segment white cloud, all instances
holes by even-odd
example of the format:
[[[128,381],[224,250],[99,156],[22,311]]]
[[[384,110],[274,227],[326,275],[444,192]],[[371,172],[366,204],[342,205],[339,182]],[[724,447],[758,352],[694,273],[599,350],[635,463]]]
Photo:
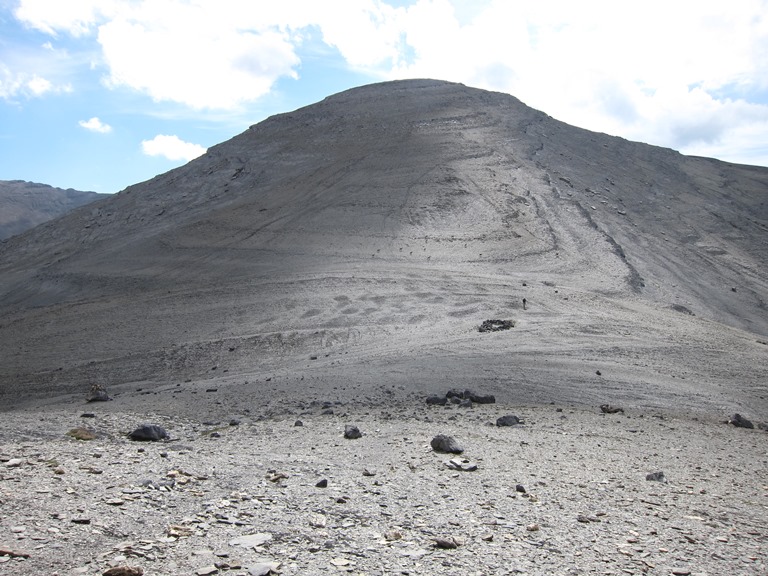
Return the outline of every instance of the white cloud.
[[[21,0],[15,15],[30,26],[47,33],[97,38],[101,51],[101,66],[107,65],[106,85],[136,89],[156,100],[176,102],[197,109],[233,110],[270,92],[279,78],[298,78],[302,41],[317,30],[324,43],[338,51],[350,68],[377,78],[433,77],[511,93],[529,104],[571,124],[682,149],[703,145],[730,151],[755,132],[744,128],[756,122],[762,127],[768,106],[768,0],[748,0],[726,3],[709,0],[647,0],[639,4],[604,0],[530,2],[519,0],[415,0],[407,3],[378,0],[283,0],[269,3],[244,0],[54,0]]]
[[[44,78],[40,77],[34,74],[26,83],[27,87],[34,96],[40,96],[51,90],[52,86],[51,82]]]
[[[196,144],[183,141],[177,135],[158,135],[150,140],[145,140],[141,142],[143,153],[150,156],[161,156],[173,161],[189,161],[202,155],[206,152],[206,148]]]
[[[403,22],[406,41],[415,56],[405,63],[386,71],[388,78],[437,77],[514,94],[528,104],[570,124],[680,149],[685,152],[706,148],[720,157],[732,157],[733,150],[749,145],[747,139],[757,137],[747,128],[768,123],[768,1],[758,0],[726,4],[715,2],[663,2],[656,0],[633,4],[597,0],[577,3],[567,0],[529,3],[494,0],[475,10],[469,19],[461,21],[447,7],[447,0],[420,0],[408,9]],[[768,142],[768,131],[758,138]],[[768,163],[764,154],[761,163]]]
[[[102,122],[98,117],[93,117],[86,121],[79,121],[79,125],[87,130],[104,134],[109,133],[113,130],[111,126]]]
[[[29,98],[32,97],[40,97],[50,92],[57,93],[72,91],[71,85],[66,85],[56,86],[47,79],[36,74],[32,74],[24,72],[14,72],[6,66],[0,63],[0,98],[7,100],[21,96]]]
[[[68,0],[64,2],[53,0],[21,0],[15,12],[16,17],[31,27],[54,36],[60,31],[76,36],[81,36],[88,33],[92,28],[99,14],[113,12],[119,3],[119,0],[114,2],[107,0]]]
[[[276,31],[229,33],[206,27],[205,22],[200,21],[187,28],[177,28],[173,21],[139,22],[116,20],[100,27],[99,37],[110,72],[108,82],[112,86],[126,86],[145,92],[156,100],[180,102],[194,108],[230,109],[265,95],[279,76],[295,76],[293,69],[299,62],[293,48],[284,35]]]

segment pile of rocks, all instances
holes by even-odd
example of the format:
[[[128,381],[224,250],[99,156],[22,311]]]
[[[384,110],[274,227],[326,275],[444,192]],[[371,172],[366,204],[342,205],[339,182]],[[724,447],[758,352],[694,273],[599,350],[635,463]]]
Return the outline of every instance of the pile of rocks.
[[[507,330],[511,329],[515,326],[515,322],[512,320],[490,319],[485,321],[478,327],[479,332],[491,332]]]
[[[475,404],[494,404],[496,400],[494,395],[479,394],[471,390],[464,390],[450,389],[444,396],[434,395],[427,397],[426,402],[429,405],[437,405],[444,406],[450,403],[463,407],[471,407]]]

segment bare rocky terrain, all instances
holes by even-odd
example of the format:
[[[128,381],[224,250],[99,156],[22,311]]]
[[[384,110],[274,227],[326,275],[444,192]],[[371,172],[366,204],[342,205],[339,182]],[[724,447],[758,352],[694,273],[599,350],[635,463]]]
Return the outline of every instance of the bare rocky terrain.
[[[0,440],[0,574],[103,574],[116,567],[124,574],[307,574],[765,574],[768,507],[768,372],[768,207],[768,169],[723,163],[573,128],[506,96],[428,79],[370,85],[329,97],[316,105],[270,118],[187,165],[0,243],[0,401],[4,422]],[[495,396],[494,404],[427,405],[426,398],[456,388]],[[127,435],[143,422],[163,426],[170,436],[158,442],[134,442]],[[436,453],[429,444],[436,434],[452,435],[465,449],[461,455]],[[104,387],[112,401],[85,403],[93,385]],[[496,418],[514,414],[524,424],[499,428]],[[755,423],[751,429],[725,423],[737,413]],[[362,438],[344,438],[346,425],[358,425]]]
[[[93,192],[85,192],[69,189],[55,188],[47,185],[18,180],[14,181],[0,181],[0,240],[19,234],[41,223],[65,214],[69,211],[103,197],[103,195]]]

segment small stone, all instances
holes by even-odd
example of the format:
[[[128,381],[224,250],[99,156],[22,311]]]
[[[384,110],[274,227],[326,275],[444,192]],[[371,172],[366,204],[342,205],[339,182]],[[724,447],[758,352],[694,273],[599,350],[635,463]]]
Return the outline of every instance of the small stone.
[[[266,477],[270,482],[277,483],[290,477],[287,474],[273,470],[269,470]]]
[[[362,434],[356,425],[345,425],[344,438],[349,439],[358,439],[362,437]]]
[[[736,427],[751,429],[754,429],[754,424],[749,420],[740,415],[741,414],[736,413],[729,419],[728,423]]]
[[[520,419],[514,415],[506,415],[501,417],[496,420],[496,426],[499,427],[515,426],[521,423]]]
[[[460,454],[465,450],[460,445],[453,437],[442,434],[439,434],[432,439],[430,445],[435,452]]]
[[[294,427],[303,427],[304,425],[302,421],[300,420],[296,420],[294,423]]]
[[[454,549],[458,548],[459,544],[457,542],[454,538],[435,538],[435,547],[442,549]]]
[[[403,536],[402,537],[402,533],[396,530],[390,530],[386,532],[385,531],[384,538],[388,541],[394,541],[401,540]]]
[[[0,557],[17,558],[21,558],[26,559],[31,557],[29,553],[13,550],[8,549],[0,547]]]
[[[133,567],[121,566],[111,568],[102,573],[102,576],[143,576],[144,572],[142,567]]]
[[[90,519],[86,517],[76,517],[71,519],[71,522],[76,524],[87,525],[91,523]]]
[[[327,517],[321,514],[312,514],[309,522],[311,527],[318,528],[324,528],[327,524]]]
[[[459,402],[458,407],[461,408],[467,408],[469,409],[473,408],[474,405],[471,399],[464,399]]]
[[[516,484],[515,491],[516,489],[516,492],[525,494],[526,492],[526,491],[525,487],[521,484]]]
[[[443,406],[447,404],[449,398],[442,396],[433,395],[426,398],[426,404],[431,405],[438,405]]]
[[[581,523],[591,523],[591,519],[588,516],[581,514],[577,516],[577,521]]]
[[[93,402],[102,402],[109,401],[110,398],[104,386],[98,384],[94,384],[91,388],[89,393],[86,398],[86,402],[90,403]]]
[[[262,562],[251,566],[248,568],[248,572],[249,576],[268,576],[272,574],[276,574],[278,569],[280,568],[281,563],[277,562]]]
[[[350,561],[344,558],[334,558],[329,562],[333,565],[338,567],[342,567],[350,565],[351,563]]]
[[[672,574],[675,576],[690,576],[691,572],[689,569],[681,568],[677,568],[672,570]]]
[[[229,422],[229,426],[235,427],[233,426],[239,426],[241,423],[242,422],[238,419],[231,419]]]
[[[665,483],[669,483],[663,471],[658,471],[656,472],[650,473],[646,475],[646,481],[653,481]]]
[[[278,562],[262,562],[248,568],[248,572],[249,576],[268,576],[272,574],[277,574],[277,570],[279,569],[281,564]]]
[[[326,488],[328,485],[328,480],[326,479],[322,479],[318,482],[317,482],[315,486],[318,488]]]
[[[534,523],[535,524],[531,524],[526,527],[526,530],[530,532],[535,532],[540,530],[540,526],[539,525]]]
[[[454,458],[444,463],[447,467],[456,470],[469,472],[476,471],[478,468],[477,464],[467,459]]]
[[[464,399],[470,400],[474,403],[481,404],[491,404],[495,403],[495,396],[491,395],[484,395],[476,393],[470,390],[465,390],[463,395]]]
[[[129,438],[135,441],[157,441],[167,439],[168,435],[165,429],[159,425],[149,424],[143,424],[130,433]]]
[[[620,407],[616,407],[608,404],[604,404],[600,406],[602,413],[610,414],[619,413],[619,412],[624,413],[624,409]]]
[[[208,566],[202,567],[196,570],[196,576],[211,576],[218,573],[218,568],[214,565],[210,565]]]
[[[376,471],[367,468],[363,470],[362,475],[367,477],[371,477],[376,476]]]
[[[23,463],[23,460],[18,458],[14,458],[9,460],[5,463],[5,467],[9,468],[13,468],[18,467]]]

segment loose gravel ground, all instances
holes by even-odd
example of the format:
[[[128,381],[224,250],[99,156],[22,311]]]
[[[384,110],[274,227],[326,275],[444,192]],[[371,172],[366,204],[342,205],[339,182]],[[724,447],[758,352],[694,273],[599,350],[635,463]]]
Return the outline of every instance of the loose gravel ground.
[[[633,411],[604,415],[598,407],[477,405],[470,409],[424,405],[416,397],[384,407],[353,404],[285,405],[205,423],[164,413],[132,412],[98,404],[5,413],[0,455],[0,574],[98,575],[114,567],[142,568],[145,575],[209,574],[242,575],[265,573],[294,574],[552,574],[755,575],[768,573],[765,551],[768,538],[768,455],[765,431],[736,428],[719,421]],[[461,456],[478,465],[474,472],[459,471],[445,465],[454,455],[434,453],[429,443],[436,434],[453,435],[466,450]],[[146,421],[166,428],[171,441],[134,443],[126,435]],[[522,426],[495,427],[496,418],[509,414],[520,416]],[[81,427],[96,434],[95,440],[77,440],[67,433]],[[356,424],[364,436],[351,440],[343,438],[346,424]],[[667,482],[645,480],[653,472],[663,472]],[[239,545],[235,539],[257,534]]]

